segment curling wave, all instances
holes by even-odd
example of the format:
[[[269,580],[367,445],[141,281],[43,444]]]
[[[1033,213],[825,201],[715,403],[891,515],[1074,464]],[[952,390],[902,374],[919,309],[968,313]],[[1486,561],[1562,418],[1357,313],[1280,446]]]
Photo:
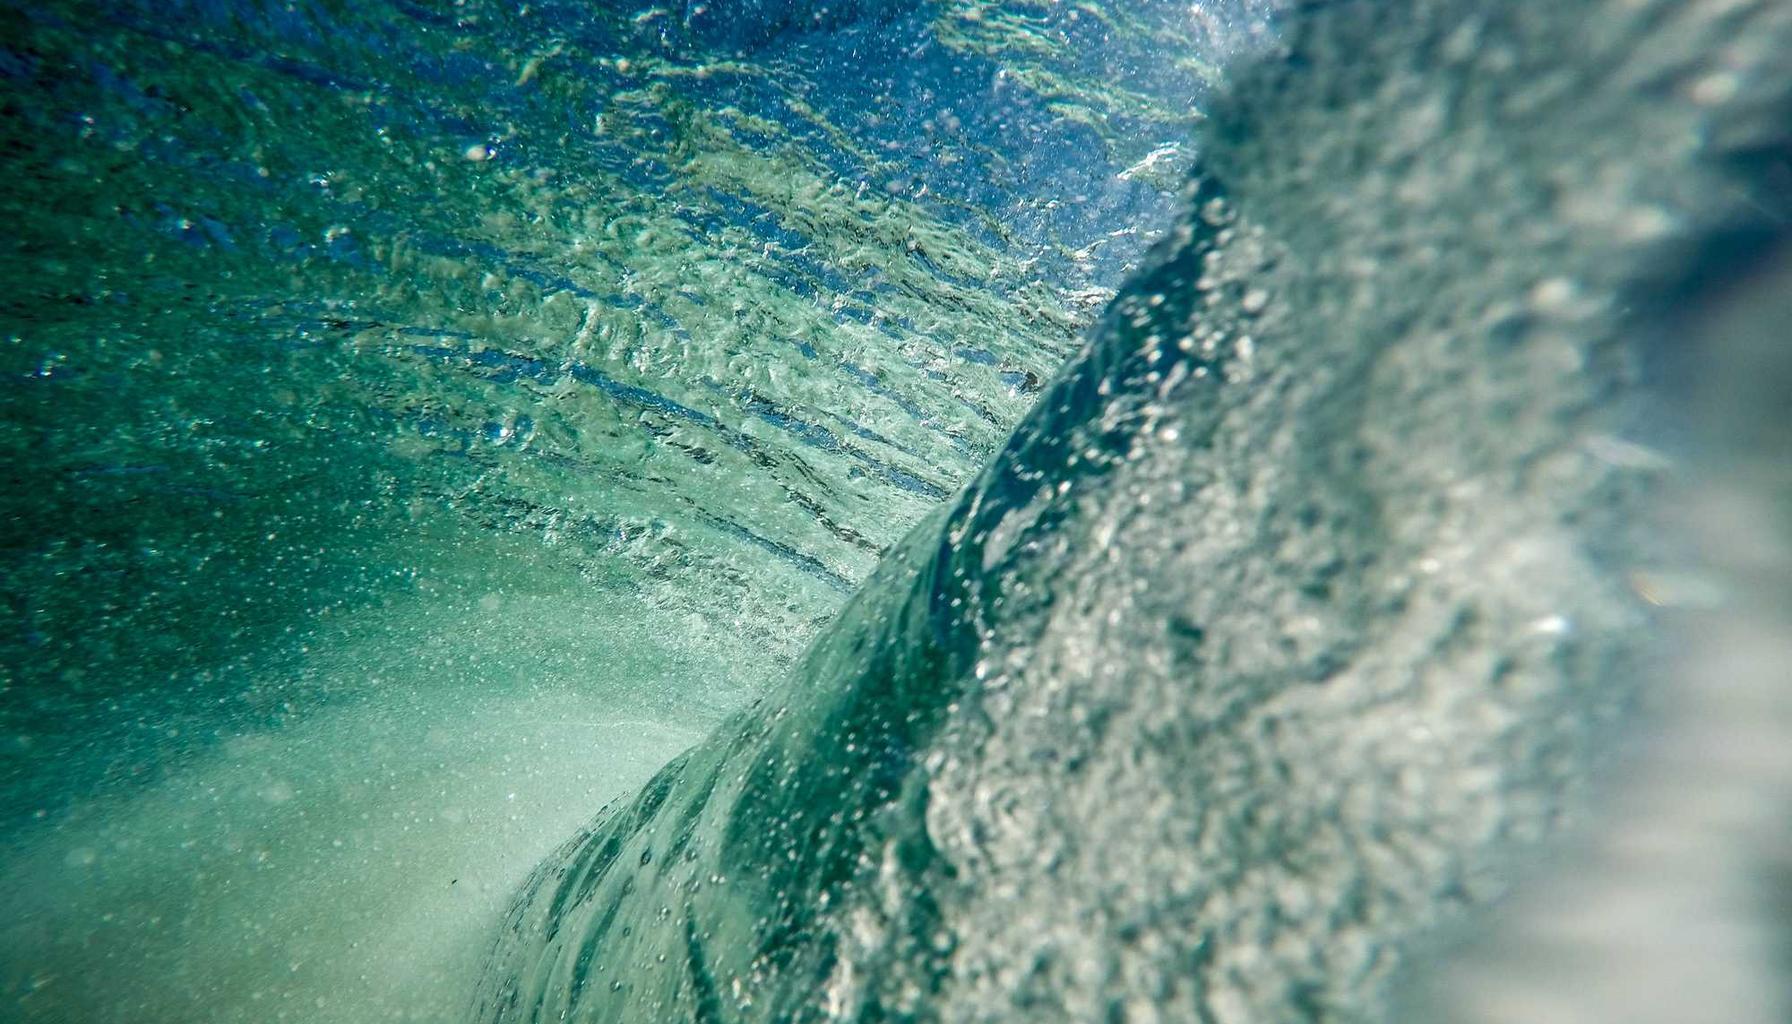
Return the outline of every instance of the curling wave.
[[[1170,231],[987,469],[892,553],[784,684],[603,814],[535,872],[509,917],[478,1000],[479,1021],[1290,1020],[1373,1015],[1412,938],[1497,889],[1511,855],[1550,829],[1623,706],[1647,618],[1626,574],[1649,472],[1618,456],[1650,358],[1641,327],[1700,297],[1701,276],[1748,259],[1780,232],[1762,168],[1782,165],[1792,14],[1776,3],[1482,4],[1325,4],[1290,19],[1286,48],[1240,71],[1203,136],[1204,155]]]

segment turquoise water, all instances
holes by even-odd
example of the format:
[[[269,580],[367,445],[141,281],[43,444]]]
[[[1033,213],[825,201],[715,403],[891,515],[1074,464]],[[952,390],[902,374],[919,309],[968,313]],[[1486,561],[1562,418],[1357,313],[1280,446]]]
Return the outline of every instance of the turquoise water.
[[[305,634],[332,627],[410,632],[416,623],[386,606],[435,589],[431,609],[535,593],[573,619],[634,619],[611,635],[659,634],[644,648],[739,647],[696,663],[743,673],[732,688],[711,677],[693,689],[727,707],[793,658],[894,540],[992,453],[1167,213],[1213,42],[1196,41],[1171,65],[1139,59],[1169,29],[1134,16],[1092,28],[1104,45],[1086,53],[1078,18],[984,19],[977,8],[921,8],[823,32],[788,32],[738,50],[657,8],[340,6],[82,5],[11,10],[8,66],[9,364],[10,537],[13,693],[34,753],[131,720],[113,704],[149,700],[148,719],[223,701],[267,720],[322,699]],[[1096,80],[1130,54],[1141,73]],[[889,66],[882,77],[845,73],[867,61]],[[467,630],[503,630],[503,617],[484,615]]]
[[[1676,347],[1779,242],[1785,220],[1788,13],[1776,3],[1547,6],[1150,4],[274,5],[227,3],[8,6],[3,60],[6,323],[4,657],[0,979],[21,1020],[1373,1020],[1414,943],[1505,889],[1516,856],[1570,815],[1653,657],[1662,609],[1696,603],[1697,586],[1656,568],[1679,544],[1652,520],[1681,428],[1660,421],[1697,358]]]
[[[1254,23],[1150,11],[1006,12],[978,5],[894,7],[809,25],[773,10],[715,22],[655,6],[9,4],[5,19],[6,405],[5,737],[0,809],[8,831],[6,990],[29,1019],[310,1019],[439,1018],[459,1013],[509,892],[554,843],[780,676],[897,538],[994,451],[1167,216],[1213,65]],[[1175,62],[1144,59],[1170,37],[1187,40]]]

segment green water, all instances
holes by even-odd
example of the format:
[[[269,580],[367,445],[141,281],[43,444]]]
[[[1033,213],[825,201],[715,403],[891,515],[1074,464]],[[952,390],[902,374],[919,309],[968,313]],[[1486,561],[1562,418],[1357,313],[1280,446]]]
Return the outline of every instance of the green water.
[[[1594,803],[1606,860],[1565,875],[1502,952],[1465,955],[1428,1016],[1460,1020],[1606,1019],[1615,1006],[1649,1019],[1783,1019],[1783,827],[1743,823],[1786,806],[1785,696],[1762,684],[1775,658],[1756,635],[1736,662],[1692,651],[1761,614],[1710,596],[1739,578],[1675,549],[1688,542],[1667,520],[1701,503],[1737,502],[1737,486],[1673,467],[1672,453],[1711,458],[1668,424],[1671,366],[1714,384],[1733,329],[1710,330],[1732,301],[1719,283],[1763,273],[1778,302],[1792,86],[1779,60],[1792,26],[1783,4],[1482,5],[1440,2],[1323,5],[1290,22],[1279,48],[1238,68],[1203,135],[1203,159],[1169,231],[998,455],[886,560],[785,681],[544,860],[516,902],[481,990],[482,1021],[1386,1021],[1412,962],[1447,963],[1447,925],[1473,935],[1549,836]],[[1679,672],[1652,756],[1601,773],[1620,729]],[[1759,556],[1784,566],[1784,541],[1753,533]],[[1476,973],[1506,955],[1530,970]],[[1701,814],[1697,792],[1727,794]],[[1678,900],[1713,901],[1677,917]],[[1784,422],[1757,406],[1742,419]]]
[[[923,4],[807,33],[766,13],[761,33],[653,7],[518,4],[5,4],[0,119],[4,377],[0,685],[0,819],[7,831],[5,998],[31,1020],[292,1019],[452,1016],[510,887],[577,823],[757,693],[790,665],[888,547],[994,451],[1144,247],[1190,157],[1195,98],[1246,21],[1165,11]],[[453,946],[365,961],[387,914]],[[1142,58],[1177,39],[1173,62]]]
[[[1663,413],[1699,375],[1732,293],[1785,238],[1787,8],[1771,0],[1585,4],[1227,4],[749,0],[677,7],[550,3],[0,2],[0,530],[0,1019],[35,1021],[893,1020],[1377,1020],[1412,953],[1519,877],[1512,865],[1584,805],[1604,749],[1669,630],[1745,571],[1676,568],[1679,527],[1656,522],[1691,431]],[[1751,916],[1722,950],[1740,980],[1709,1002],[1735,1020],[1777,1020],[1769,928]],[[1766,672],[1692,744],[1774,750]],[[1716,434],[1741,450],[1776,413],[1755,387]],[[1697,890],[1766,906],[1754,861]],[[1451,998],[1439,1015],[1489,1021],[1545,1003]],[[1727,833],[1675,803],[1669,835]],[[1678,974],[1631,965],[1629,991],[1654,994]],[[1710,791],[1750,779],[1770,798],[1769,770],[1724,767]],[[1762,457],[1713,487],[1748,492]],[[1659,1018],[1685,1003],[1637,995]],[[1673,934],[1659,911],[1635,933]]]
[[[105,732],[121,745],[109,776],[156,772],[165,755],[137,750],[170,716],[268,725],[358,687],[313,678],[342,635],[383,635],[398,650],[442,636],[409,609],[530,603],[535,623],[478,620],[448,656],[515,661],[484,674],[605,680],[617,659],[677,662],[687,646],[725,649],[671,705],[729,706],[794,655],[891,542],[992,452],[1140,245],[1136,224],[1073,236],[1036,212],[1067,197],[1023,192],[1011,159],[935,110],[870,109],[842,127],[817,108],[829,73],[788,52],[718,56],[700,40],[664,43],[665,11],[457,5],[448,13],[358,5],[143,8],[82,5],[9,10],[6,140],[6,417],[9,784],[29,790],[9,808],[53,809],[72,789],[31,766]],[[1004,75],[1043,130],[1064,124],[1112,151],[1094,154],[1106,183],[1167,141],[1185,143],[1192,110],[1078,71],[1048,19],[929,6],[914,29],[940,53],[974,55],[979,73]],[[978,195],[918,194],[913,154],[879,148],[918,148],[927,167],[975,166]],[[553,641],[554,633],[590,620],[621,621],[606,644],[644,636],[627,655]],[[1152,25],[1125,20],[1114,29],[1150,43]],[[1174,184],[1173,160],[1153,165],[1158,188]]]

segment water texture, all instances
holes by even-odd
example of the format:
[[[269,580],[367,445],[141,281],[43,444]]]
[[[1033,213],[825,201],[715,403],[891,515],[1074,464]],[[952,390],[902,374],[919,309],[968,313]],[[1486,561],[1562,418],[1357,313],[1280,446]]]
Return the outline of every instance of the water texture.
[[[1771,0],[1226,4],[748,0],[677,6],[233,2],[0,4],[4,363],[0,682],[0,1017],[37,1021],[1379,1020],[1420,941],[1490,901],[1576,808],[1656,661],[1663,614],[1697,599],[1698,585],[1661,573],[1662,399],[1686,390],[1733,287],[1780,247],[1791,213],[1792,9]],[[1732,1000],[1729,1019],[1785,1019],[1773,994]],[[1754,939],[1729,957],[1758,986],[1771,951]],[[1424,998],[1466,1020],[1446,984]]]
[[[330,615],[354,614],[446,566],[411,565],[471,528],[555,544],[544,569],[663,608],[668,622],[698,615],[788,660],[894,539],[992,452],[1141,246],[1139,225],[1161,222],[1178,161],[1149,154],[1186,141],[1199,61],[1094,83],[1093,71],[1166,30],[1138,19],[1090,30],[1116,42],[1091,55],[1053,24],[989,24],[972,9],[914,7],[812,33],[801,22],[756,40],[712,39],[668,10],[461,4],[443,13],[408,5],[79,5],[8,10],[8,255],[10,512],[9,649],[33,732],[142,690],[143,678],[212,676]],[[69,663],[28,653],[81,648],[82,678],[66,679]],[[199,688],[235,698],[239,682]]]
[[[1631,573],[1649,460],[1624,455],[1629,400],[1648,371],[1635,324],[1698,302],[1697,279],[1783,230],[1760,168],[1784,159],[1788,76],[1778,64],[1792,19],[1780,5],[1518,5],[1506,10],[1440,3],[1334,5],[1290,26],[1285,53],[1241,72],[1217,110],[1181,216],[1004,449],[944,513],[916,530],[819,640],[791,680],[609,811],[538,871],[514,912],[480,1009],[485,1020],[1359,1020],[1379,1017],[1392,973],[1416,936],[1499,891],[1503,862],[1561,818],[1608,726],[1630,701],[1649,595]]]
[[[1191,159],[1190,132],[1221,57],[1263,33],[1247,8],[1005,8],[984,4],[617,6],[584,4],[94,3],[0,4],[5,397],[0,726],[0,895],[10,907],[0,971],[9,1007],[40,1020],[327,1020],[457,1018],[509,892],[580,819],[633,785],[783,673],[894,541],[993,453],[1163,223]],[[383,923],[413,918],[418,941],[398,942]]]

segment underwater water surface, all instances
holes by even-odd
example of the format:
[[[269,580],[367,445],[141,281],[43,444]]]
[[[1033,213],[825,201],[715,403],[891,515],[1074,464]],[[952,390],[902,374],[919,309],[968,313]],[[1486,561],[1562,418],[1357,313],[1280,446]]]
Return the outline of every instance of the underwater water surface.
[[[1552,982],[1512,950],[1542,948],[1524,918],[1482,927],[1542,842],[1584,816],[1583,832],[1659,846],[1681,833],[1739,851],[1773,831],[1792,724],[1775,695],[1784,595],[1783,373],[1763,330],[1786,289],[1775,269],[1792,218],[1792,8],[1773,2],[8,3],[0,8],[0,1017],[25,1021],[1375,1021],[1394,1005],[1462,1021],[1550,1018]],[[1722,1020],[1783,1020],[1792,913],[1770,856],[1693,853],[1641,875],[1735,902],[1675,940],[1676,903],[1611,934],[1588,927],[1559,963],[1643,944]],[[1613,769],[1639,717],[1681,758]],[[1618,800],[1625,775],[1729,794],[1730,819],[1655,783]],[[1408,992],[1405,965],[1492,943]],[[1641,998],[1638,1019],[1684,1019],[1685,1002]]]

